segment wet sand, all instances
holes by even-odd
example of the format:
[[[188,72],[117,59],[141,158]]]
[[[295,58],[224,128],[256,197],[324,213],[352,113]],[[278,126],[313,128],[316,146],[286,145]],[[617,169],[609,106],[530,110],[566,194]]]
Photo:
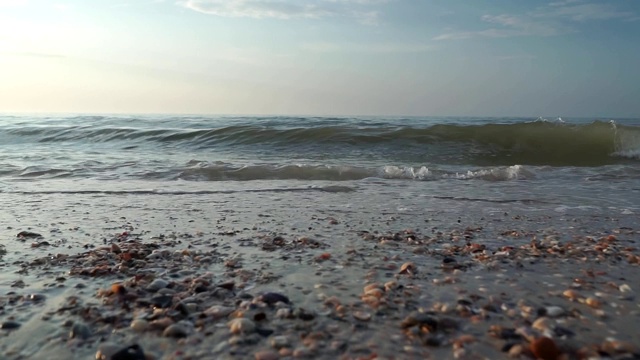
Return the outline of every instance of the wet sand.
[[[194,195],[5,194],[9,205],[1,214],[4,254],[0,263],[0,353],[7,359],[271,359],[306,358],[329,359],[491,359],[512,357],[525,359],[638,358],[640,307],[636,294],[640,287],[637,214],[621,209],[568,209],[525,201],[501,202],[454,198],[408,197],[400,190],[367,194],[316,190],[294,192],[247,192]],[[121,350],[136,344],[127,355]]]

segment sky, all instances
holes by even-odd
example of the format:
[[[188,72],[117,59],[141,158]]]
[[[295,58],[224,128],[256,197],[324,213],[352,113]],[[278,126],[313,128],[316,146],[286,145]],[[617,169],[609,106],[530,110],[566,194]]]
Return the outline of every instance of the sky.
[[[129,113],[350,115],[640,117],[640,0],[555,0],[551,1],[511,0],[0,0],[0,112]]]

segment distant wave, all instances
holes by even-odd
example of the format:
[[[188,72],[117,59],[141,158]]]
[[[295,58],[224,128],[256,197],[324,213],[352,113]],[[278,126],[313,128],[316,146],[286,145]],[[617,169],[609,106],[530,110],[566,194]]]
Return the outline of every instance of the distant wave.
[[[520,165],[485,168],[455,172],[424,167],[389,166],[375,167],[319,165],[307,165],[303,164],[295,165],[284,164],[254,165],[237,165],[226,163],[199,161],[194,160],[182,167],[169,168],[155,171],[150,170],[123,175],[119,178],[147,180],[224,181],[283,180],[310,180],[345,181],[360,180],[371,178],[405,180],[431,181],[438,180],[470,180],[474,179],[490,181],[504,181],[522,179],[527,179],[535,177],[534,172]],[[17,168],[0,173],[4,177],[26,180],[37,179],[55,179],[96,177],[85,168],[81,167],[67,169],[34,167],[28,167],[23,169]],[[98,167],[93,170],[99,174],[102,170]]]
[[[568,166],[596,166],[619,162],[640,160],[640,127],[617,125],[607,122],[597,121],[587,124],[575,124],[541,121],[474,125],[442,124],[420,127],[414,124],[410,126],[399,126],[389,123],[351,124],[334,120],[303,126],[303,121],[290,123],[286,126],[268,126],[261,124],[244,123],[213,128],[177,128],[161,127],[141,128],[121,126],[89,125],[76,125],[62,126],[57,123],[49,126],[10,125],[0,126],[0,141],[7,143],[74,143],[92,146],[102,143],[113,143],[122,149],[134,149],[144,146],[157,147],[159,152],[168,147],[192,151],[206,149],[240,149],[249,147],[259,153],[263,149],[276,149],[281,153],[320,152],[330,148],[389,155],[391,160],[396,153],[411,153],[410,163],[449,163],[494,166],[514,164]],[[350,178],[359,178],[358,170],[352,170],[343,176]],[[247,174],[261,169],[238,169],[238,174]],[[320,169],[315,169],[315,176],[322,177]],[[300,170],[299,177],[304,177],[304,171]]]

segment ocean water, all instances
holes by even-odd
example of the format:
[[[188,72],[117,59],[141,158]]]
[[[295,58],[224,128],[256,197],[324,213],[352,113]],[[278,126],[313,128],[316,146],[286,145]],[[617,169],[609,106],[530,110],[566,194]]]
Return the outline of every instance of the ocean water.
[[[110,116],[62,115],[0,115],[0,195],[19,201],[19,197],[49,194],[161,194],[169,196],[233,192],[285,192],[316,191],[344,193],[344,202],[355,196],[365,200],[382,191],[390,191],[397,195],[399,207],[418,198],[447,199],[463,208],[467,202],[539,204],[547,209],[576,208],[640,212],[640,119],[547,119],[537,118],[333,117],[117,115]]]

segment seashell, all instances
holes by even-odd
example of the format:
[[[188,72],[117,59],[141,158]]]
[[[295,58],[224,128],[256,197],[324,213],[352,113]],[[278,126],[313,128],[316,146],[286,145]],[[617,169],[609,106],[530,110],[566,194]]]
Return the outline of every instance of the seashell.
[[[415,274],[417,273],[417,269],[416,265],[412,262],[406,262],[401,266],[399,274]]]
[[[360,321],[369,321],[371,318],[371,314],[367,312],[359,311],[357,311],[352,314],[352,315],[354,318]]]
[[[570,289],[569,290],[565,290],[563,293],[563,296],[573,301],[578,300],[580,297],[579,293],[577,291]]]
[[[250,320],[245,318],[237,318],[232,320],[227,323],[232,334],[236,334],[243,333],[249,333],[254,332],[256,328],[254,323]]]
[[[375,289],[379,289],[381,287],[379,283],[373,283],[365,286],[363,290],[364,292],[365,293],[366,293],[371,290]]]
[[[385,291],[389,291],[397,289],[399,286],[399,284],[395,281],[389,281],[384,284]]]
[[[382,289],[378,288],[372,288],[370,289],[365,291],[364,296],[375,296],[373,297],[379,298],[383,297],[384,293],[384,292]]]
[[[593,308],[599,308],[602,306],[602,302],[599,300],[595,298],[591,297],[587,297],[585,300],[585,304]]]

